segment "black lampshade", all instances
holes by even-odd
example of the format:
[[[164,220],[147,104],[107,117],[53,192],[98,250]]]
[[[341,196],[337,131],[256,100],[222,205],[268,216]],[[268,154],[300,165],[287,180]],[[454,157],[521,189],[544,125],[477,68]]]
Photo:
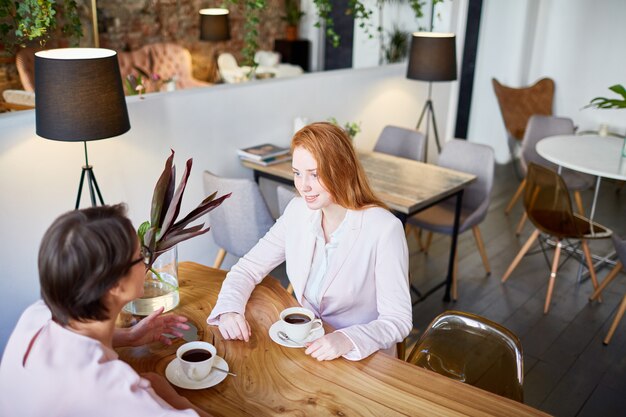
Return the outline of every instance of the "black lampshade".
[[[230,39],[229,20],[229,13],[228,9],[214,8],[200,10],[200,40],[209,41],[225,41]]]
[[[107,49],[95,48],[65,48],[36,52],[35,58],[36,134],[47,139],[63,141],[88,141],[108,138],[120,135],[128,131],[130,126],[116,51]]]
[[[421,32],[415,32],[412,36],[411,46],[407,71],[407,78],[416,80],[429,81],[451,81],[457,79],[455,35],[451,33]]]

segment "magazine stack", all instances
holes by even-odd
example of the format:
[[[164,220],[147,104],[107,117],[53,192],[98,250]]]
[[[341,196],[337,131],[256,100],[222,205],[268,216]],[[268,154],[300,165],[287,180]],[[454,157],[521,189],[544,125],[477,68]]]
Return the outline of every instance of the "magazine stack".
[[[282,147],[267,143],[237,150],[238,155],[241,160],[247,161],[264,166],[272,165],[291,160],[290,148]]]

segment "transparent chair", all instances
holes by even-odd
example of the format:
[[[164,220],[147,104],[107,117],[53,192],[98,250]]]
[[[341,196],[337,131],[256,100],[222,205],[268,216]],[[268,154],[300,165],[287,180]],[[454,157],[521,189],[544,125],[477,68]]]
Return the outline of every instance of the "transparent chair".
[[[600,297],[603,290],[615,279],[619,272],[624,270],[624,265],[626,265],[626,240],[614,234],[612,237],[618,259],[619,259],[612,270],[608,274],[590,298],[590,301],[596,300]],[[608,345],[614,334],[621,320],[626,312],[626,293],[622,299],[610,328],[603,342],[606,345]]]
[[[226,254],[229,253],[237,257],[242,257],[261,239],[274,223],[270,212],[257,185],[254,181],[246,179],[240,179],[222,178],[208,171],[203,172],[204,188],[206,192],[227,191],[232,193],[227,203],[217,208],[209,213],[211,233],[215,242],[220,248],[214,263],[213,268],[220,268]]]
[[[434,319],[420,338],[408,357],[408,362],[453,379],[520,402],[523,402],[523,355],[521,343],[516,335],[504,327],[483,317],[474,314],[456,311],[446,311]]]
[[[572,120],[569,118],[549,116],[533,115],[529,119],[521,145],[520,166],[524,178],[505,209],[505,214],[509,214],[514,205],[522,194],[526,184],[527,165],[532,162],[552,169],[556,171],[558,167],[554,164],[541,157],[536,150],[536,146],[539,141],[549,136],[562,135],[573,135],[575,131],[575,127]],[[561,175],[568,189],[573,193],[577,209],[580,214],[584,214],[584,210],[580,191],[591,188],[594,184],[595,179],[592,175],[583,174],[566,168],[562,168]],[[521,218],[516,229],[516,234],[519,236],[527,218],[524,212]]]
[[[550,169],[530,162],[528,169],[526,189],[524,197],[524,203],[526,214],[536,228],[523,246],[510,265],[502,278],[503,283],[508,279],[521,260],[541,233],[551,236],[556,240],[556,248],[552,264],[544,308],[544,314],[548,314],[557,273],[561,251],[564,239],[573,239],[580,240],[585,259],[594,288],[598,289],[598,285],[592,258],[587,242],[588,239],[596,239],[609,238],[612,233],[608,228],[598,224],[583,216],[573,212],[568,189],[560,175]]]

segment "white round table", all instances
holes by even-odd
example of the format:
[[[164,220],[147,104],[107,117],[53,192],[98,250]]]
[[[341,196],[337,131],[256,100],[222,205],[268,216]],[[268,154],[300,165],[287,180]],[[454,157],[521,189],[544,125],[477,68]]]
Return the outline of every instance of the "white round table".
[[[606,136],[588,135],[579,136],[573,135],[560,135],[546,138],[539,141],[536,146],[537,153],[545,159],[558,165],[560,174],[561,167],[567,168],[584,173],[597,176],[590,218],[593,219],[601,178],[609,178],[626,181],[626,157],[622,157],[622,148],[624,144],[624,139]]]

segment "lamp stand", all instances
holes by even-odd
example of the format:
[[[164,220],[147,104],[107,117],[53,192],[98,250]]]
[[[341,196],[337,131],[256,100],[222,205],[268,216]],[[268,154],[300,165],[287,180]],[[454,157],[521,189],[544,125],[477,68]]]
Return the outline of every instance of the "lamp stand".
[[[435,137],[435,140],[438,152],[439,154],[441,151],[441,146],[439,141],[439,137],[436,123],[435,114],[433,104],[431,97],[432,89],[432,82],[429,82],[428,99],[425,104],[421,112],[416,128],[418,130],[427,111],[428,115],[426,116],[425,145],[425,160],[427,160],[428,153],[429,133],[429,129],[430,123],[432,120],[433,129]]]
[[[94,188],[101,205],[104,205],[103,199],[96,180],[95,175],[93,172],[93,168],[88,162],[87,144],[85,140],[84,142],[85,164],[82,168],[75,208],[78,209],[79,207],[85,177],[87,177],[87,180],[89,188],[91,202],[93,207],[97,206],[96,201],[94,190]]]

